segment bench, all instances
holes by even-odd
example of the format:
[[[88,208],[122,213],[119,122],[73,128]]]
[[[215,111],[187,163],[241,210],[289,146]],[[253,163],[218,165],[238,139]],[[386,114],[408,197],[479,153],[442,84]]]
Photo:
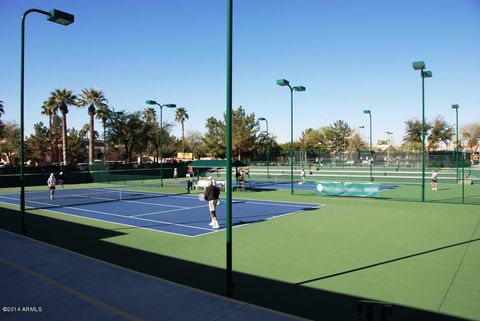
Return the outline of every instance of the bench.
[[[196,190],[200,189],[200,188],[204,190],[208,185],[208,180],[200,180],[195,182],[194,181],[193,188]],[[217,185],[221,190],[225,190],[225,181],[219,181],[215,180],[215,181]]]

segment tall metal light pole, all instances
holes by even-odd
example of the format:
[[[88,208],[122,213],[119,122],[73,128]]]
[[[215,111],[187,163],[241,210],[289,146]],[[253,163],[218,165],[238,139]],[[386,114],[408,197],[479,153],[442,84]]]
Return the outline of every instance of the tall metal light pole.
[[[159,137],[160,153],[160,167],[161,171],[160,175],[161,181],[160,185],[163,187],[163,138],[163,122],[162,115],[163,107],[172,108],[176,108],[176,104],[166,104],[162,105],[153,100],[148,100],[147,99],[146,104],[151,105],[156,105],[160,107],[160,133]]]
[[[453,105],[452,104],[452,109],[455,109],[456,115],[456,139],[454,149],[455,147],[454,151],[456,167],[456,176],[457,182],[458,184],[459,176],[459,164],[458,159],[459,161],[458,154],[458,147],[459,143],[458,136],[458,113],[459,105],[457,104]]]
[[[389,146],[388,145],[387,152],[387,161],[389,161],[389,151],[391,144],[390,135],[394,134],[393,133],[393,132],[388,131],[384,132],[386,133]]]
[[[288,86],[290,90],[291,96],[291,142],[290,151],[291,173],[291,194],[292,196],[294,192],[293,185],[293,169],[294,155],[293,134],[293,91],[296,91],[301,92],[306,90],[307,89],[303,86],[299,86],[291,87],[288,80],[284,79],[280,79],[276,81],[277,85],[282,86]]]
[[[370,139],[370,161],[369,159],[370,167],[370,181],[372,182],[374,181],[373,174],[373,168],[372,170],[373,162],[373,158],[372,139],[372,117],[371,110],[363,110],[363,114],[364,113],[369,115]]]
[[[233,259],[232,214],[232,78],[233,26],[233,0],[227,0],[227,46],[226,69],[226,293],[227,297],[233,297],[234,290],[233,273]]]
[[[265,121],[266,122],[266,126],[267,144],[266,154],[267,170],[267,178],[271,177],[270,176],[269,173],[269,142],[270,144],[269,138],[268,121],[266,118],[262,117],[257,120],[261,121]]]
[[[422,187],[421,198],[423,203],[425,200],[425,138],[426,134],[425,125],[425,105],[424,82],[424,78],[432,78],[432,71],[425,71],[426,66],[423,61],[412,62],[412,66],[414,70],[420,70],[422,81]]]
[[[33,12],[42,14],[48,16],[47,20],[56,23],[66,26],[74,22],[74,15],[55,9],[49,12],[37,9],[29,9],[22,15],[21,30],[21,64],[20,69],[21,73],[20,77],[21,81],[20,88],[20,143],[19,149],[20,167],[20,184],[21,188],[20,193],[21,228],[23,235],[27,235],[27,231],[25,215],[25,192],[24,169],[24,82],[25,50],[25,21],[28,14]]]

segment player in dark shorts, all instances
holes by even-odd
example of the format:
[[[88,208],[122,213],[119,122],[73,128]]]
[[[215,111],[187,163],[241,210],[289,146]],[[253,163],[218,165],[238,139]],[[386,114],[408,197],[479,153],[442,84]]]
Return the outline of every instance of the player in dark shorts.
[[[64,173],[61,171],[59,174],[57,182],[59,183],[57,184],[60,184],[62,189],[64,189]]]

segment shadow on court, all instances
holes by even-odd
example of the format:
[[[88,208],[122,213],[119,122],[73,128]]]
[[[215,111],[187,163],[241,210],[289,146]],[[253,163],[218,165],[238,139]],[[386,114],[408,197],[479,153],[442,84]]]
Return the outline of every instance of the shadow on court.
[[[225,293],[225,270],[209,266],[106,242],[102,239],[124,234],[123,233],[74,223],[38,215],[28,214],[27,219],[29,237],[79,253],[121,266],[182,284],[222,295]],[[382,311],[381,306],[376,303],[363,299],[368,299],[324,291],[297,284],[292,284],[241,273],[234,273],[233,279],[236,284],[234,298],[239,300],[310,319],[321,320],[378,320]],[[465,320],[459,318],[396,305],[389,310],[389,316],[384,320],[434,320],[438,321],[449,320]],[[20,228],[20,216],[18,211],[1,208],[0,227],[19,234]],[[367,308],[358,308],[366,304]],[[370,319],[367,314],[375,317]]]

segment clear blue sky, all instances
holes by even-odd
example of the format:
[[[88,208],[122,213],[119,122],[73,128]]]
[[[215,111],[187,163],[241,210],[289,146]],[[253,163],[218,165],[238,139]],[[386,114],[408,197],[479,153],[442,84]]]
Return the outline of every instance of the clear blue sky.
[[[234,107],[241,105],[249,112],[268,119],[270,132],[282,143],[290,140],[290,111],[289,90],[276,86],[275,79],[286,78],[294,85],[305,85],[308,91],[295,94],[294,136],[297,140],[303,129],[326,126],[339,119],[346,120],[353,128],[364,124],[363,137],[368,137],[368,118],[361,110],[371,108],[373,117],[373,141],[386,138],[385,131],[393,131],[393,144],[401,144],[405,120],[413,118],[421,119],[421,77],[411,66],[412,61],[424,60],[434,77],[426,80],[426,113],[429,120],[440,114],[451,124],[456,123],[451,104],[460,104],[460,125],[480,119],[480,0],[343,0],[234,0],[234,49],[233,100]],[[0,0],[0,100],[4,101],[6,120],[19,120],[20,34],[22,13],[31,7],[48,11],[55,8],[75,14],[75,23],[67,27],[47,22],[41,14],[30,14],[27,19],[26,42],[26,134],[32,133],[34,123],[49,120],[39,113],[42,103],[55,88],[67,88],[79,93],[82,88],[95,87],[103,90],[111,106],[118,110],[143,110],[147,99],[176,104],[186,108],[190,117],[186,124],[186,132],[196,130],[203,132],[206,119],[211,115],[221,119],[226,107],[225,89],[226,61],[226,0],[124,0],[68,1]],[[68,125],[79,129],[88,122],[87,109],[69,111]],[[164,121],[174,121],[174,111],[165,108],[163,115]],[[173,134],[180,136],[180,126],[176,123]]]

